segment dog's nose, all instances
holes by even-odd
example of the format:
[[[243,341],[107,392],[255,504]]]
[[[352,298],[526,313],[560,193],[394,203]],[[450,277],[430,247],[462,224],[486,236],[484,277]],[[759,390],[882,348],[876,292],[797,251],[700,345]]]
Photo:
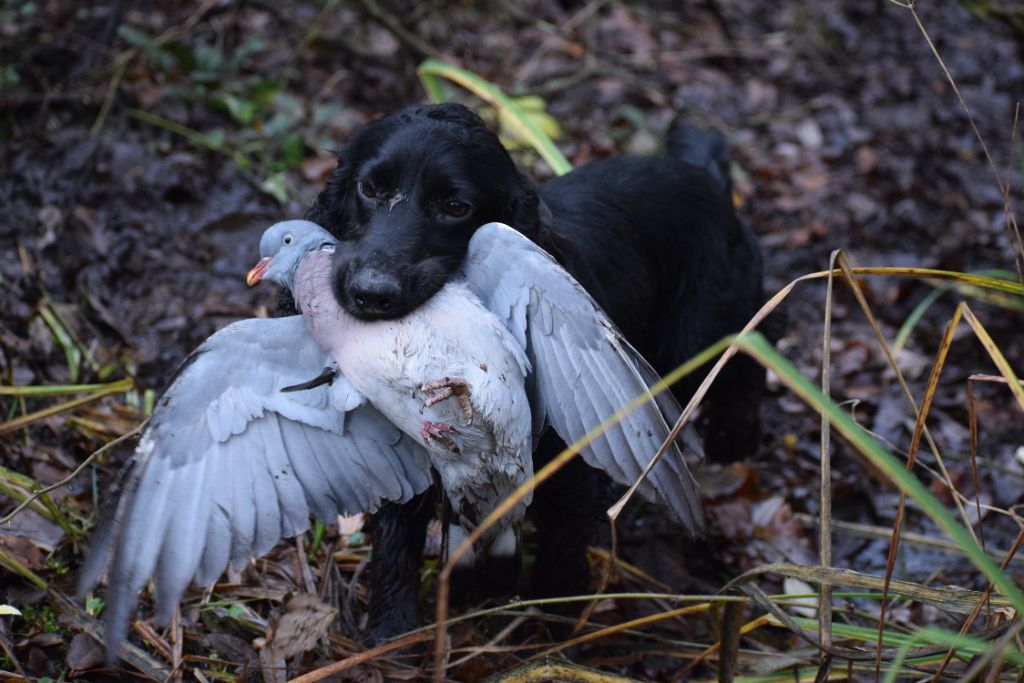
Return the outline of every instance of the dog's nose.
[[[352,279],[349,288],[351,299],[360,312],[368,316],[384,316],[393,311],[401,293],[401,284],[396,277],[376,269],[363,269],[356,273]]]

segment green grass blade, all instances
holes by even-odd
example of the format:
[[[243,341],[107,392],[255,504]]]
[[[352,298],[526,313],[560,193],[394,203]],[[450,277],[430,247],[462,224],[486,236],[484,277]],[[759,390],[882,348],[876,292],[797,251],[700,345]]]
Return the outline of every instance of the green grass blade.
[[[1003,292],[1024,298],[1024,285],[1017,282],[989,276],[937,269],[893,267],[858,267],[851,270],[858,275],[886,275],[907,277],[928,278],[954,282],[960,284]],[[808,279],[827,276],[827,270],[803,277]]]
[[[71,381],[74,382],[78,379],[82,360],[82,354],[67,328],[49,304],[41,306],[38,310],[40,315],[46,323],[57,342],[64,351]]]
[[[34,479],[24,474],[0,466],[0,493],[16,502],[22,502],[32,497],[34,491],[42,490],[43,486]],[[49,496],[44,495],[38,497],[28,505],[31,509],[48,520],[59,524],[63,527],[67,520],[62,515],[53,501]]]
[[[0,433],[22,428],[38,420],[69,410],[110,395],[118,393],[130,391],[134,385],[134,380],[130,378],[125,378],[114,382],[102,385],[100,389],[93,391],[85,396],[52,406],[0,423]]]
[[[899,354],[905,345],[911,333],[925,313],[943,294],[951,289],[952,285],[947,284],[937,288],[924,297],[912,311],[901,326],[897,333],[892,348],[893,355]]]
[[[1024,594],[1009,577],[998,568],[981,547],[913,474],[906,471],[904,464],[887,451],[873,436],[857,424],[852,418],[808,380],[757,331],[737,336],[736,344],[776,373],[782,381],[802,399],[827,417],[839,432],[880,470],[902,491],[918,503],[921,508],[951,539],[994,586],[1009,599],[1018,614],[1024,613]]]
[[[983,639],[932,626],[925,626],[908,633],[890,630],[886,631],[883,638],[884,644],[888,646],[910,649],[914,647],[928,646],[953,647],[959,656],[974,656],[987,653],[994,643]],[[849,624],[835,623],[833,633],[836,638],[872,643],[878,638],[876,628]],[[817,621],[804,617],[794,617],[794,621],[804,629],[811,631],[817,629]],[[1006,654],[1006,659],[1016,665],[1024,665],[1024,653],[1015,649]]]
[[[61,385],[27,385],[23,386],[11,385],[0,385],[0,396],[45,397],[79,393],[99,391],[113,388],[116,391],[126,383],[132,380],[120,380],[112,383],[77,384]]]
[[[552,141],[523,111],[519,106],[496,86],[473,73],[460,67],[435,59],[427,59],[418,67],[417,72],[425,90],[432,101],[441,103],[446,99],[440,79],[444,78],[453,82],[477,96],[499,111],[503,115],[503,119],[514,133],[525,141],[535,150],[557,175],[562,175],[572,170],[572,166]]]
[[[12,573],[21,577],[38,588],[47,591],[49,587],[47,582],[22,564],[17,558],[0,548],[0,566],[5,567]]]

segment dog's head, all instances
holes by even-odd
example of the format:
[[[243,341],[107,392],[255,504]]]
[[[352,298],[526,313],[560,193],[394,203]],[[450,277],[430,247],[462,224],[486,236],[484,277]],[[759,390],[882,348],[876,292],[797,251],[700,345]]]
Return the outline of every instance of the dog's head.
[[[338,165],[307,217],[332,232],[341,242],[336,255],[333,288],[339,303],[352,315],[367,320],[400,317],[415,309],[440,289],[460,265],[470,238],[478,227],[493,220],[510,224],[531,237],[541,228],[536,187],[519,171],[497,137],[476,114],[459,104],[413,107],[359,128],[339,156]]]

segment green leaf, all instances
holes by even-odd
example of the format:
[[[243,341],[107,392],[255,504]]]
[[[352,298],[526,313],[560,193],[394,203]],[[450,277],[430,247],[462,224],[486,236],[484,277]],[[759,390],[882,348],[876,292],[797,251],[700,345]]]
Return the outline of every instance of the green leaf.
[[[221,50],[205,44],[200,44],[195,47],[193,54],[195,66],[196,70],[212,77],[217,77],[224,63],[224,56]]]
[[[173,42],[164,45],[162,48],[174,57],[180,69],[185,72],[191,72],[195,70],[197,62],[195,55],[188,45],[178,42]]]
[[[244,125],[248,125],[252,123],[255,112],[255,104],[250,100],[241,98],[229,93],[220,93],[213,99],[213,103],[226,109],[233,118],[239,123]]]
[[[105,602],[102,598],[95,596],[88,598],[85,602],[85,609],[87,613],[93,616],[99,616],[104,608],[105,606]]]
[[[131,45],[142,50],[159,70],[168,71],[174,67],[176,60],[173,54],[163,48],[144,32],[128,24],[121,24],[117,31],[119,36]]]
[[[264,106],[270,103],[281,90],[283,86],[282,82],[278,80],[272,80],[260,79],[248,87],[248,96],[257,106]]]
[[[552,139],[556,139],[562,136],[562,130],[557,120],[545,111],[545,103],[543,99],[537,96],[524,96],[512,100],[520,109],[527,120],[545,135]],[[529,147],[531,141],[524,137],[521,126],[517,125],[509,109],[497,108],[498,120],[502,138],[514,149]]]
[[[218,151],[223,148],[226,140],[226,135],[224,130],[219,128],[202,134],[205,146],[214,151]]]
[[[287,204],[289,196],[285,180],[285,175],[282,171],[270,175],[260,184],[260,189],[276,199],[282,205]]]
[[[301,136],[293,133],[285,138],[281,146],[281,158],[278,170],[287,170],[295,167],[304,159],[305,145]]]
[[[6,64],[0,70],[0,88],[17,85],[20,81],[20,76],[16,67],[12,64]]]
[[[235,49],[228,63],[228,69],[232,72],[238,72],[244,66],[251,56],[263,50],[266,43],[260,36],[254,36],[245,40],[239,47]]]

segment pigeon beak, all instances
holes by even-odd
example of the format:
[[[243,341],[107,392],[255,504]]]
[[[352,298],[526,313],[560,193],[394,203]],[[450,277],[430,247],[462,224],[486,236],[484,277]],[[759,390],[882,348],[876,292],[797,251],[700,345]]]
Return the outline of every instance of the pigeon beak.
[[[265,274],[269,267],[271,261],[271,257],[264,257],[247,273],[246,280],[248,286],[253,286],[259,283],[261,279]]]

